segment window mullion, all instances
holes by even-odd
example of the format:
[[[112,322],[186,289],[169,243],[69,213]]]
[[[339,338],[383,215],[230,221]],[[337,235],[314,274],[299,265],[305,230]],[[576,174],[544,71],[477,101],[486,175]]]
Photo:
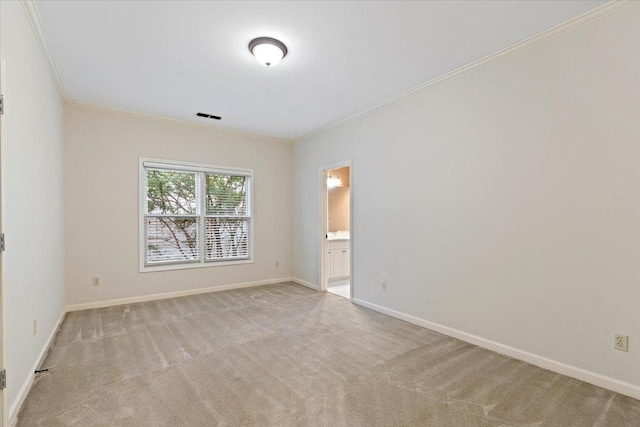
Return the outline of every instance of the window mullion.
[[[206,259],[206,176],[204,172],[198,172],[200,187],[199,191],[200,199],[196,206],[199,210],[199,214],[200,222],[199,226],[200,236],[199,242],[200,254],[200,262],[204,263]]]
[[[140,271],[164,270],[184,268],[205,267],[211,262],[223,265],[238,263],[253,262],[252,171],[221,168],[220,170],[178,162],[174,165],[164,161],[151,161],[141,158],[140,167],[140,246]],[[209,215],[207,210],[208,182],[213,189],[211,195],[215,195],[214,211]],[[208,249],[215,249],[210,260],[207,253],[208,244],[207,231],[213,231],[209,241],[213,246]],[[167,202],[172,206],[157,205],[167,197],[167,188],[175,198]],[[154,181],[154,194],[149,191],[152,173]],[[148,213],[150,201],[154,201],[152,211],[161,213]],[[239,214],[240,203],[244,203],[246,211]],[[195,212],[188,208],[195,201]],[[194,247],[193,236],[199,239]],[[195,183],[195,194],[190,191]],[[244,200],[238,199],[244,191]],[[212,227],[207,227],[207,221],[211,221]],[[171,184],[162,188],[164,182]],[[244,177],[244,187],[240,177]],[[183,198],[186,203],[183,208]]]

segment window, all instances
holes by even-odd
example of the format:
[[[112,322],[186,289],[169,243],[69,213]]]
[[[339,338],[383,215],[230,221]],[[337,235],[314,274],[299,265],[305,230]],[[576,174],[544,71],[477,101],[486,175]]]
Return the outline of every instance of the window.
[[[155,160],[141,159],[140,172],[141,189],[140,194],[141,204],[140,271],[176,269],[252,262],[252,237],[251,198],[252,170],[237,169]]]

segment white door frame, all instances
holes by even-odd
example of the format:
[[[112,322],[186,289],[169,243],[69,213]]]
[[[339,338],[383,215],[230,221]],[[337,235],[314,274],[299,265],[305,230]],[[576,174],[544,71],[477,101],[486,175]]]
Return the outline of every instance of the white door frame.
[[[321,226],[320,245],[320,291],[327,292],[327,284],[328,280],[326,274],[328,242],[326,237],[328,233],[328,194],[327,181],[328,171],[344,167],[349,167],[349,184],[350,188],[349,195],[349,217],[350,249],[349,253],[350,261],[350,300],[353,300],[354,291],[353,262],[354,235],[353,230],[353,163],[351,158],[347,160],[333,163],[322,166],[319,171],[320,189]]]
[[[0,369],[6,369],[6,305],[6,288],[4,252],[0,250]],[[4,181],[5,164],[4,159],[4,128],[3,115],[0,115],[0,233],[4,233],[4,224],[3,226],[5,200]],[[0,390],[1,396],[0,401],[1,409],[0,426],[8,426],[9,407],[7,403],[8,395],[6,387],[4,390]],[[5,62],[4,58],[0,56],[0,94],[4,94],[5,80]]]

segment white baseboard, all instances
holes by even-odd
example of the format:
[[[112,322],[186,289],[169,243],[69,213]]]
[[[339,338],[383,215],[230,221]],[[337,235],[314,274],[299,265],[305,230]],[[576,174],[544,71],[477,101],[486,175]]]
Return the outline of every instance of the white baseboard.
[[[98,308],[101,308],[133,303],[164,299],[213,292],[244,288],[292,281],[291,277],[280,278],[233,284],[216,286],[212,287],[181,291],[147,295],[87,303],[69,305],[65,308],[67,312]]]
[[[308,288],[318,291],[320,290],[318,286],[314,284],[295,277],[291,277],[290,280],[291,281],[295,283],[299,284]]]
[[[557,373],[571,377],[636,399],[640,399],[640,386],[635,385],[547,358],[461,331],[372,303],[359,299],[354,298],[352,301],[356,304],[427,329],[441,333],[498,353],[508,356]]]
[[[14,426],[17,422],[17,417],[22,405],[30,390],[35,377],[35,372],[42,364],[62,322],[67,312],[63,311],[55,326],[46,341],[33,366],[29,375],[23,384],[9,410],[9,426]]]

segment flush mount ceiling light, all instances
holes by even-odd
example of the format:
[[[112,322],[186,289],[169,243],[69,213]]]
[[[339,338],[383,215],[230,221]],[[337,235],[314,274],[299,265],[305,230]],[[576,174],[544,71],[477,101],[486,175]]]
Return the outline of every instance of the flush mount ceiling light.
[[[259,63],[268,67],[276,65],[287,55],[288,51],[284,43],[276,39],[268,37],[260,37],[252,40],[249,44],[249,49]]]

